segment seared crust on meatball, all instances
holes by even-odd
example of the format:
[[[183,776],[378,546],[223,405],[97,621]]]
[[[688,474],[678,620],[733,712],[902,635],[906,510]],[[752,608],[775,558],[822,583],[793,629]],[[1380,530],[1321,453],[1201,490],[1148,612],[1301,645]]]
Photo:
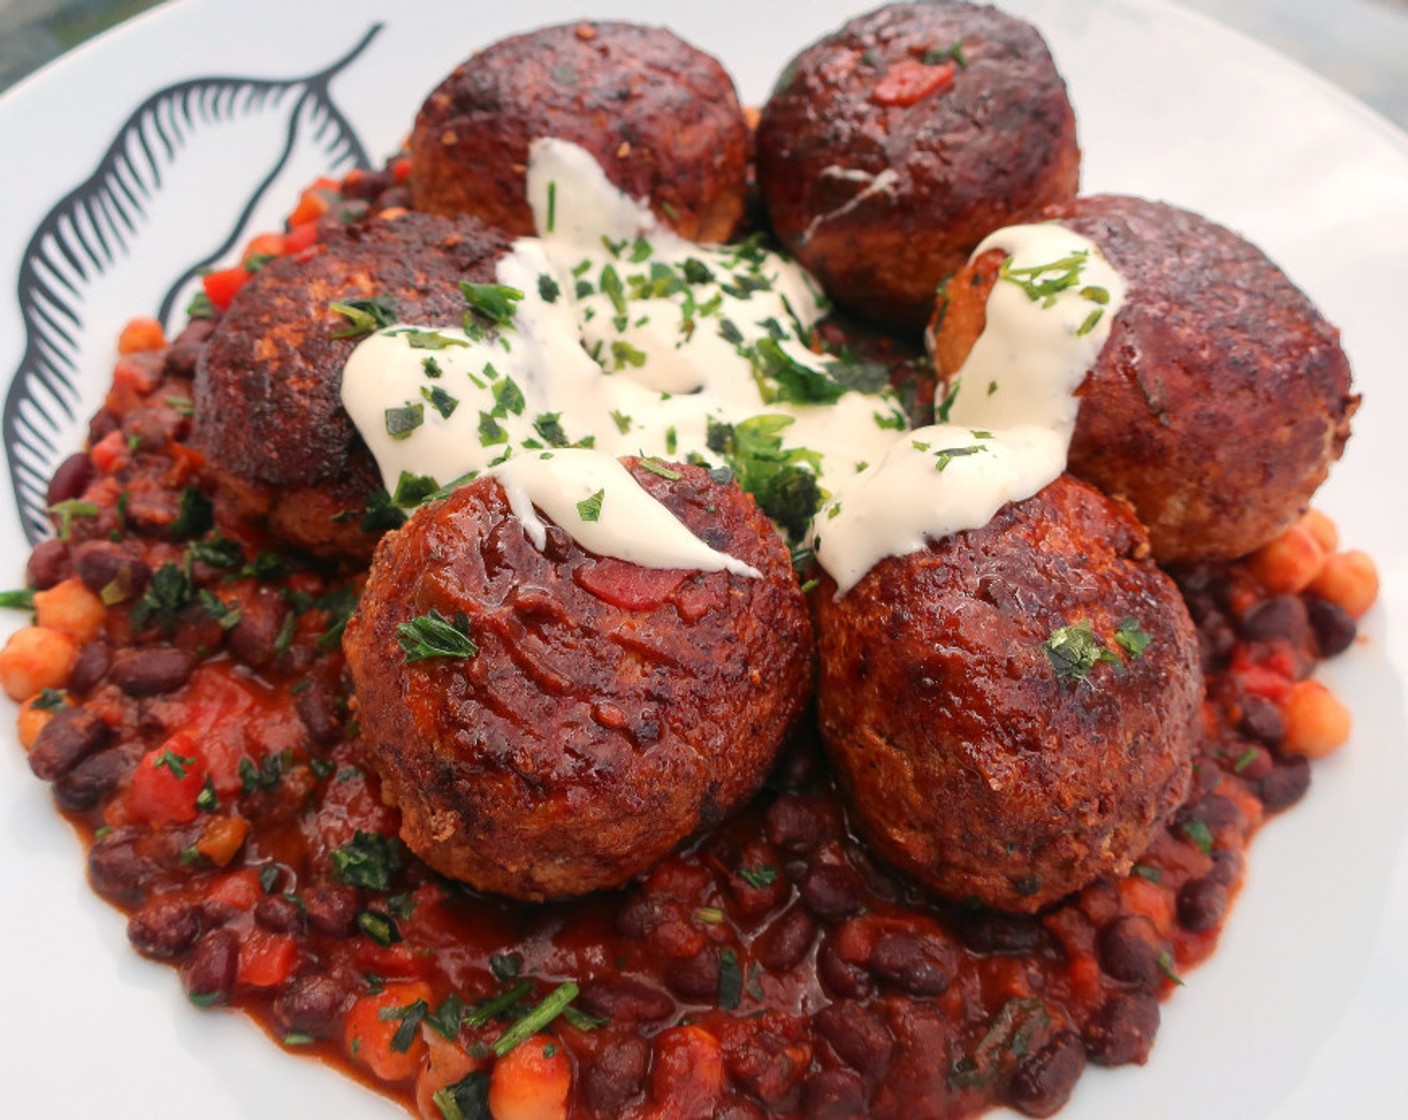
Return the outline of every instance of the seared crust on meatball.
[[[757,135],[757,177],[775,232],[787,248],[820,278],[829,296],[890,326],[918,330],[928,320],[937,286],[960,266],[984,235],[1048,203],[1072,197],[1078,186],[1079,160],[1074,117],[1064,86],[1040,35],[1028,24],[987,7],[958,3],[898,3],[858,18],[797,56],[787,67],[762,114]]]
[[[482,478],[418,513],[379,545],[362,602],[344,638],[363,728],[383,779],[403,811],[402,838],[430,866],[479,888],[530,900],[572,895],[623,883],[701,828],[713,825],[755,793],[811,691],[813,648],[808,613],[784,546],[751,499],[734,485],[715,484],[703,468],[679,466],[679,480],[664,479],[629,459],[624,461],[638,482],[707,543],[759,569],[758,580],[728,573],[648,569],[584,552],[563,530],[551,525],[545,552],[532,547],[493,477]],[[468,659],[439,658],[409,664],[397,641],[397,626],[434,609],[450,620],[462,612],[479,652]]]
[[[1335,329],[1264,253],[1230,231],[1198,215],[1161,203],[1126,197],[1096,196],[1057,205],[1041,213],[1092,240],[1128,283],[1127,295],[1106,343],[1080,392],[1082,403],[1069,457],[1070,472],[1132,503],[1149,532],[1159,562],[1233,558],[1255,549],[1295,522],[1343,449],[1359,398],[1351,392],[1350,369]],[[985,323],[985,305],[1003,255],[995,250],[964,268],[950,285],[934,347],[940,378],[956,373]]]
[[[279,538],[319,555],[369,558],[377,537],[360,529],[369,494],[379,485],[376,469],[340,401],[342,369],[360,338],[336,336],[349,330],[348,320],[330,305],[355,298],[392,298],[402,320],[428,326],[459,326],[466,308],[458,281],[492,282],[496,260],[509,248],[506,236],[474,220],[407,213],[393,220],[378,219],[329,231],[316,251],[272,260],[236,296],[201,357],[194,378],[194,442],[204,452],[224,506],[238,517],[262,521]]]
[[[1202,687],[1195,630],[1174,584],[1148,560],[1146,534],[1125,507],[1064,475],[1029,500],[1004,507],[986,527],[952,536],[920,552],[884,560],[839,601],[832,581],[824,579],[813,596],[820,648],[819,724],[863,832],[879,853],[947,897],[1018,911],[1032,912],[1103,875],[1124,875],[1180,805],[1188,787]],[[1058,673],[1048,642],[1069,650],[1058,631],[1079,645],[1085,625],[1100,656],[1083,679],[1069,669]],[[1151,639],[1138,657],[1115,636],[1124,624],[1127,645],[1138,646],[1126,618]]]
[[[646,199],[659,218],[690,240],[721,243],[733,234],[746,208],[750,136],[731,79],[717,61],[664,29],[604,21],[557,26],[502,40],[463,63],[425,100],[409,143],[414,168],[411,185],[415,207],[447,214],[471,213],[520,237],[535,232],[525,189],[525,172],[532,140],[551,137],[571,141],[592,153],[611,182],[631,197]]]

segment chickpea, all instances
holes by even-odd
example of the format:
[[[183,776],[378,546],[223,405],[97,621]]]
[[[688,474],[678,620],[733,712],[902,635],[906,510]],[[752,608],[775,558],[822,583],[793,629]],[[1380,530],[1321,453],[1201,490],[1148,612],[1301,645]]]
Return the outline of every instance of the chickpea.
[[[1283,702],[1284,737],[1281,746],[1283,752],[1312,758],[1322,757],[1341,747],[1348,739],[1352,724],[1351,712],[1318,681],[1305,680],[1294,683]]]
[[[17,721],[17,734],[22,747],[26,750],[31,749],[46,724],[53,718],[54,712],[47,708],[36,706],[35,701],[37,697],[26,702],[20,711]]]
[[[491,1076],[488,1097],[489,1109],[494,1120],[566,1120],[572,1077],[570,1063],[560,1043],[549,1035],[537,1034],[524,1041],[495,1063]]]
[[[1296,524],[1262,546],[1248,558],[1248,566],[1253,576],[1266,588],[1274,594],[1294,594],[1304,590],[1319,573],[1325,561],[1325,554],[1315,537],[1300,524]]]
[[[1355,549],[1328,556],[1321,570],[1307,588],[1314,594],[1335,604],[1356,620],[1361,619],[1377,599],[1379,590],[1379,578],[1375,563],[1367,553]]]
[[[11,698],[17,701],[27,700],[45,688],[63,688],[77,655],[77,645],[69,636],[55,629],[43,626],[30,626],[15,632],[0,651],[0,685]]]
[[[1334,521],[1322,511],[1311,508],[1303,515],[1299,523],[1317,542],[1325,554],[1335,553],[1339,546],[1339,536],[1338,529]]]
[[[157,320],[146,317],[136,317],[129,321],[120,333],[118,343],[118,353],[124,355],[138,352],[160,350],[166,343],[163,328]]]
[[[34,601],[38,625],[60,631],[80,645],[96,637],[102,628],[106,613],[106,607],[100,598],[88,589],[80,579],[72,578],[60,583],[48,590],[35,592]]]

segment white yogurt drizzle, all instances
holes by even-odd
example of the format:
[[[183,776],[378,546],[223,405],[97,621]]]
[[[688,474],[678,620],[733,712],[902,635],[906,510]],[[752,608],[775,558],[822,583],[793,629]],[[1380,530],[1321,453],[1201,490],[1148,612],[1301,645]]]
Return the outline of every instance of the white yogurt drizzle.
[[[836,580],[840,597],[883,558],[911,553],[944,536],[986,525],[1002,505],[1032,496],[1063,472],[1080,403],[1075,393],[1103,347],[1127,286],[1091,241],[1055,223],[1007,227],[989,236],[974,250],[973,259],[996,247],[1010,254],[986,302],[986,324],[938,408],[941,423],[902,434],[882,458],[839,489],[813,520],[812,547],[820,565]]]
[[[522,295],[495,324],[470,316],[464,329],[431,330],[404,323],[375,332],[357,347],[344,370],[342,398],[394,495],[419,481],[421,491],[493,471],[508,491],[513,510],[535,544],[545,540],[539,509],[591,551],[647,566],[757,574],[754,569],[705,545],[615,462],[619,455],[721,464],[719,436],[731,425],[738,444],[763,449],[755,464],[781,463],[813,473],[825,499],[811,526],[808,543],[843,595],[881,558],[912,552],[941,537],[985,525],[1003,504],[1028,498],[1062,473],[1079,405],[1075,393],[1103,345],[1124,297],[1125,283],[1089,240],[1057,224],[1013,226],[988,236],[973,256],[998,247],[1010,255],[986,303],[987,324],[938,409],[940,424],[910,432],[894,394],[843,389],[845,371],[803,342],[826,309],[813,280],[793,262],[754,246],[700,247],[659,226],[649,208],[614,188],[585,149],[550,138],[532,144],[527,185],[539,237],[519,239],[497,267],[498,283]]]
[[[341,398],[394,495],[405,479],[429,478],[428,488],[496,469],[542,450],[578,449],[570,459],[576,469],[602,471],[602,516],[590,532],[570,517],[561,526],[591,551],[651,566],[712,570],[720,555],[698,542],[685,544],[678,520],[624,472],[586,465],[593,456],[609,464],[622,454],[721,464],[725,457],[709,445],[731,424],[740,438],[777,444],[769,453],[812,472],[826,493],[882,454],[906,422],[893,393],[842,391],[837,365],[802,342],[826,309],[814,281],[792,261],[753,246],[700,247],[659,226],[648,208],[613,187],[588,152],[562,140],[538,140],[531,149],[527,188],[540,237],[519,239],[497,267],[498,283],[523,293],[510,322],[488,329],[437,329],[400,324],[375,332],[357,347],[344,369]],[[549,472],[534,466],[531,503],[546,511],[576,508],[545,497]],[[819,388],[827,403],[799,401]],[[629,508],[633,533],[616,509]]]

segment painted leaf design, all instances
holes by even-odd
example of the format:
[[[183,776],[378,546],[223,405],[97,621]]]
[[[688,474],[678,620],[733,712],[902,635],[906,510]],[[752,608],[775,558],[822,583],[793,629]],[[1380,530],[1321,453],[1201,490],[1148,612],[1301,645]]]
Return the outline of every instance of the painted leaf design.
[[[310,76],[286,80],[206,76],[156,91],[128,117],[92,175],[51,208],[31,237],[21,262],[17,293],[25,331],[25,347],[5,400],[2,431],[16,506],[31,544],[50,533],[44,493],[55,466],[82,444],[88,416],[102,403],[120,325],[135,314],[155,314],[169,331],[180,323],[203,269],[231,258],[253,233],[278,228],[300,189],[321,175],[342,173],[369,161],[357,133],[331,99],[329,82],[360,55],[382,27],[376,23],[340,58]]]

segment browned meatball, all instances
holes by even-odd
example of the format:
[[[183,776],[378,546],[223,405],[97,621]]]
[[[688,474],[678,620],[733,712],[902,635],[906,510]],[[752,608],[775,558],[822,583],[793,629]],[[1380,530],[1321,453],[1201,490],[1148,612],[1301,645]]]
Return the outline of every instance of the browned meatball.
[[[914,554],[884,560],[839,601],[828,578],[813,595],[821,657],[819,724],[864,834],[883,856],[950,898],[1031,912],[1104,875],[1124,874],[1180,805],[1188,787],[1202,688],[1195,631],[1175,586],[1147,558],[1147,536],[1126,508],[1065,475],[1030,499],[1004,507],[986,528],[955,535]]]
[[[391,298],[402,320],[433,326],[459,326],[466,309],[458,281],[492,282],[496,260],[509,248],[506,236],[474,220],[407,213],[394,220],[381,219],[330,231],[316,252],[272,260],[238,293],[201,356],[194,379],[194,442],[205,454],[223,506],[237,517],[262,521],[276,537],[319,555],[368,558],[378,537],[361,529],[368,496],[380,485],[376,468],[340,403],[341,371],[359,338],[335,336],[348,330],[349,321],[329,305],[351,299]]]
[[[707,543],[756,567],[763,577],[644,568],[587,553],[554,525],[541,552],[528,541],[497,480],[482,478],[418,513],[380,544],[359,610],[344,636],[362,723],[385,783],[403,812],[402,838],[430,866],[477,887],[530,900],[569,895],[621,884],[698,830],[717,822],[756,792],[811,689],[813,646],[808,614],[785,547],[752,500],[734,485],[719,485],[702,468],[682,466],[670,481],[626,459],[637,481]],[[451,620],[461,611],[479,651],[471,657],[408,662],[397,640],[397,626],[432,610]]]
[[[502,40],[463,63],[425,100],[409,142],[413,163],[412,194],[416,207],[446,214],[471,213],[518,236],[535,232],[524,183],[531,141],[556,137],[580,145],[594,156],[611,182],[631,197],[647,199],[659,218],[688,238],[704,242],[725,241],[732,235],[745,211],[750,137],[732,82],[719,63],[664,29],[607,22],[561,25]]]
[[[984,235],[1043,205],[1075,195],[1080,162],[1073,116],[1064,85],[1039,34],[1027,24],[987,7],[955,2],[894,4],[854,20],[799,55],[788,65],[762,114],[757,135],[757,174],[774,230],[787,248],[820,278],[829,296],[890,326],[917,330],[928,320],[937,286],[960,266]]]
[[[1108,339],[1081,390],[1082,403],[1069,458],[1070,472],[1132,503],[1149,532],[1159,562],[1238,557],[1272,538],[1298,518],[1342,451],[1359,398],[1351,393],[1349,365],[1334,329],[1264,253],[1233,233],[1195,214],[1159,202],[1099,195],[1053,206],[1039,217],[1058,221],[1093,241],[1127,282],[1128,292]],[[949,285],[935,342],[936,365],[941,379],[957,371],[984,325],[986,302],[1003,255],[996,250],[964,268]]]

